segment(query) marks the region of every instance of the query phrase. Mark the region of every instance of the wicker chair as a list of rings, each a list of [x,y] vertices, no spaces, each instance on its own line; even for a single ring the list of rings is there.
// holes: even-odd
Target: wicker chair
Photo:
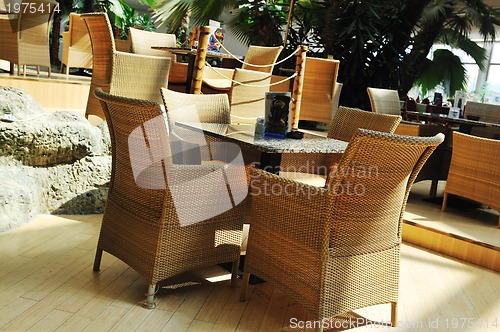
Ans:
[[[305,62],[304,77],[300,110],[300,120],[314,121],[328,124],[332,121],[332,117],[334,110],[334,98],[337,87],[336,83],[340,60],[312,58],[307,57]]]
[[[177,142],[183,145],[182,150],[187,151],[193,150],[188,148],[189,144],[195,144],[195,149],[199,149],[201,161],[203,163],[208,161],[213,162],[220,154],[215,150],[217,146],[212,143],[221,141],[210,136],[200,135],[194,135],[192,130],[186,129],[176,125],[177,121],[197,122],[202,123],[206,122],[211,123],[230,124],[230,108],[227,94],[189,94],[162,88],[161,92],[171,130],[171,134]],[[182,155],[184,163],[192,160],[189,155]]]
[[[392,303],[391,322],[396,323],[398,295],[402,218],[409,191],[420,168],[434,149],[444,139],[442,134],[429,138],[403,136],[360,129],[350,141],[339,166],[339,171],[333,171],[327,188],[319,188],[292,181],[258,169],[251,169],[252,218],[245,261],[241,301],[245,300],[250,273],[270,282],[302,306],[319,321],[347,313],[352,310],[384,303]],[[323,324],[315,330],[322,330]]]
[[[284,46],[269,47],[250,45],[246,54],[244,61],[245,63],[242,65],[242,69],[266,73],[272,73],[274,66],[265,66],[267,65],[274,64],[277,60]],[[222,68],[213,68],[215,69],[204,70],[203,75],[203,84],[207,86],[210,89],[222,91],[230,91],[233,85],[230,78],[235,74],[234,69]],[[255,65],[257,66],[252,66],[251,64]]]
[[[265,93],[269,91],[269,87],[271,80],[271,74],[263,72],[236,68],[234,70],[233,81],[229,95],[231,114],[231,123],[256,124],[256,118],[265,114]]]
[[[48,77],[51,73],[51,69],[49,49],[49,32],[57,2],[50,0],[31,0],[29,1],[23,1],[21,5],[25,4],[29,7],[21,6],[21,9],[28,8],[28,10],[22,10],[17,14],[0,15],[0,59],[6,60],[11,62],[11,67],[14,63],[18,65],[17,74],[20,75],[20,66],[24,67],[24,75],[26,75],[26,65],[32,65],[37,67],[37,71],[39,74],[39,67],[43,66],[48,68]],[[33,13],[30,9],[32,8],[37,8]],[[43,7],[43,11],[38,9]]]
[[[70,13],[69,20],[69,31],[63,32],[62,34],[63,38],[61,66],[61,74],[64,66],[66,66],[66,74],[68,77],[70,68],[83,68],[92,69],[92,48],[89,34],[85,23],[81,18],[79,14],[74,13]]]
[[[99,88],[94,91],[97,98],[101,101],[111,135],[112,151],[112,173],[107,201],[101,228],[94,265],[95,272],[99,270],[103,250],[125,262],[147,280],[149,286],[145,307],[155,308],[154,296],[157,283],[165,279],[195,268],[227,262],[233,262],[231,286],[235,284],[240,251],[241,235],[243,224],[242,204],[223,210],[215,211],[221,206],[230,207],[241,202],[244,197],[236,197],[239,190],[247,191],[247,175],[243,166],[238,174],[233,170],[229,177],[226,165],[173,165],[168,130],[160,104],[153,102],[114,96]],[[231,183],[224,183],[226,175],[231,179]]]
[[[439,180],[446,180],[450,157],[446,147],[449,143],[447,138],[445,144],[441,145],[429,159],[422,169],[415,181],[416,182],[424,180],[431,180],[431,184],[429,192],[430,196],[436,197],[438,184]],[[373,112],[387,114],[401,114],[401,107],[398,92],[394,90],[374,88],[367,88]],[[442,126],[440,126],[402,120],[399,124],[394,132],[394,134],[416,136],[431,136],[440,132],[445,133],[446,129]]]
[[[349,141],[359,128],[391,133],[396,129],[401,120],[401,116],[386,114],[381,114],[340,106],[334,116],[330,125],[327,137],[345,141]],[[332,154],[317,154],[283,154],[280,167],[280,175],[287,178],[322,187],[325,183],[329,169],[336,166],[342,155]]]
[[[170,58],[166,57],[147,56],[121,52],[115,50],[115,45],[111,27],[107,14],[103,13],[91,13],[81,15],[87,26],[92,43],[93,63],[92,77],[88,101],[85,114],[88,119],[91,115],[104,119],[104,114],[101,105],[94,95],[95,88],[100,87],[105,91],[116,95],[155,101],[161,103],[160,87],[167,87],[170,64]]]
[[[486,138],[469,135],[457,132],[453,132],[453,146],[451,162],[443,198],[442,211],[446,209],[448,194],[456,195],[473,200],[500,211],[500,141]],[[499,216],[498,226],[500,229],[500,218]]]
[[[368,87],[367,90],[370,100],[372,111],[377,113],[388,114],[401,115],[401,106],[398,93],[396,90],[385,89],[375,88]]]
[[[152,46],[176,47],[177,43],[175,34],[157,33],[159,32],[140,30],[141,29],[130,28],[129,31],[131,42],[132,53],[144,55],[161,56],[167,56],[171,58],[171,63],[169,75],[169,83],[179,83],[184,84],[186,83],[188,66],[187,63],[176,62],[176,55],[166,51],[152,49]]]

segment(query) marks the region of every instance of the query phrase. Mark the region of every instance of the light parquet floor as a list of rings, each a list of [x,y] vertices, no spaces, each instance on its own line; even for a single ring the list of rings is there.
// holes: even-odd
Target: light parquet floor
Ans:
[[[153,310],[144,309],[140,306],[147,284],[137,273],[109,254],[104,254],[100,273],[93,272],[91,268],[102,215],[70,216],[40,215],[27,225],[0,235],[0,331],[271,331],[303,331],[298,323],[315,320],[305,310],[268,283],[251,285],[249,300],[243,303],[238,301],[240,288],[229,289],[228,273],[216,266],[189,273],[167,283],[158,293],[158,307]],[[500,275],[492,271],[450,259],[407,245],[403,245],[401,274],[398,331],[500,331]],[[382,305],[357,312],[370,319],[388,321],[390,311],[388,306]],[[378,330],[397,330],[379,325],[354,328],[353,331]],[[183,287],[168,287],[182,282],[188,285]]]

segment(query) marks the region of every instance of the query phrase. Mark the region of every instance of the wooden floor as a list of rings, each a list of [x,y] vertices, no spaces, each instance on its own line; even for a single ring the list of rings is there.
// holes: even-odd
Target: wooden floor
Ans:
[[[239,302],[239,288],[229,289],[228,273],[218,266],[192,272],[166,284],[158,293],[158,307],[153,310],[143,309],[140,304],[146,290],[146,283],[137,273],[109,254],[104,254],[101,272],[92,272],[93,257],[102,215],[78,216],[61,216],[41,215],[21,228],[0,234],[0,331],[300,331],[298,322],[312,321],[305,311],[268,282],[250,286],[250,299],[244,303]],[[403,245],[398,320],[402,331],[494,331],[500,329],[500,275],[492,271],[450,259],[407,245]],[[357,312],[370,319],[388,322],[390,307],[382,305]],[[453,328],[469,323],[476,328]],[[381,326],[371,325],[372,330],[385,330]],[[365,331],[367,327],[360,327],[354,330]],[[188,286],[180,286],[181,281]]]

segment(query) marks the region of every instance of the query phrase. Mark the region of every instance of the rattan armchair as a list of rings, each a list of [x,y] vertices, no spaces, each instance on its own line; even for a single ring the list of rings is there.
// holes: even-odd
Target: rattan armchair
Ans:
[[[94,116],[104,119],[103,111],[99,102],[94,95],[95,88],[100,87],[105,91],[120,96],[162,102],[160,88],[168,86],[168,78],[171,58],[141,55],[116,51],[111,26],[107,14],[103,13],[90,13],[81,15],[88,28],[92,44],[93,62],[91,85],[85,114],[87,118]]]
[[[103,251],[114,255],[131,267],[147,280],[149,287],[145,304],[146,308],[154,308],[157,283],[165,279],[195,268],[229,262],[233,263],[231,286],[235,284],[240,251],[241,236],[243,224],[242,202],[248,191],[247,175],[244,167],[228,167],[224,165],[195,165],[173,164],[167,122],[159,103],[115,96],[104,92],[99,87],[94,93],[101,102],[110,132],[112,151],[112,174],[95,257],[94,270],[99,271]]]
[[[251,223],[245,260],[241,300],[245,300],[250,273],[274,284],[278,289],[301,305],[320,322],[316,330],[321,332],[324,320],[361,308],[384,303],[392,303],[391,322],[395,325],[397,312],[402,218],[409,191],[420,168],[434,149],[444,139],[442,134],[428,138],[403,136],[360,129],[352,138],[341,160],[337,171],[332,171],[327,188],[318,188],[297,182],[257,169],[251,169],[251,188],[252,206]]]
[[[92,48],[89,34],[85,23],[81,18],[79,14],[74,13],[70,13],[69,18],[69,30],[62,33],[63,39],[61,65],[61,73],[64,65],[66,68],[66,75],[69,75],[70,68],[83,68],[92,69]]]
[[[242,65],[241,69],[249,70],[271,74],[274,68],[274,64],[277,60],[283,48],[283,46],[270,47],[250,45],[245,56],[243,65]],[[234,69],[224,68],[211,68],[203,71],[203,84],[209,88],[215,90],[224,91],[228,91],[231,89],[232,85],[231,79],[235,73],[234,74]]]
[[[446,209],[447,201],[449,194],[455,195],[476,201],[494,209],[500,212],[500,141],[496,140],[469,135],[457,132],[453,132],[453,145],[451,162],[445,188],[442,207],[443,211]],[[500,229],[500,216],[497,224]]]
[[[26,65],[32,65],[37,67],[37,71],[39,74],[39,66],[48,67],[48,77],[51,73],[51,69],[49,49],[49,32],[57,2],[50,0],[31,0],[21,2],[20,12],[18,13],[0,15],[0,59],[6,60],[18,65],[17,74],[20,75],[20,66],[24,67],[24,75],[26,75]],[[9,11],[13,12],[15,8],[11,7]]]
[[[332,121],[332,117],[334,112],[334,107],[337,85],[337,77],[340,61],[331,59],[312,58],[308,57],[305,62],[304,75],[300,111],[300,120],[314,121],[328,124]]]
[[[327,137],[342,140],[348,142],[356,132],[360,128],[390,133],[394,132],[401,120],[401,116],[397,115],[383,114],[375,113],[353,108],[349,108],[344,106],[340,106],[334,115],[330,125]],[[318,154],[320,153],[308,154],[283,154],[280,167],[280,174],[285,177],[303,182],[320,186],[324,186],[327,175],[330,169],[336,165],[340,159],[342,155],[334,154]]]
[[[231,113],[231,123],[256,124],[256,117],[264,116],[265,112],[265,93],[269,91],[271,80],[271,74],[257,71],[236,68],[234,71],[233,80],[229,94],[230,107]]]
[[[169,83],[180,83],[184,84],[186,83],[188,68],[188,63],[176,62],[176,56],[170,52],[162,50],[156,50],[152,48],[153,46],[168,47],[176,47],[177,41],[175,34],[160,33],[152,31],[147,31],[133,28],[129,28],[129,33],[131,41],[131,45],[132,53],[144,55],[161,56],[167,56],[171,58],[171,62],[169,74]]]

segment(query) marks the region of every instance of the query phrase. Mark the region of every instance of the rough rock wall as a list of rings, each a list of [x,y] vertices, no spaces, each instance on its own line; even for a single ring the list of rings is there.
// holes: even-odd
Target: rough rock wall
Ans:
[[[63,111],[47,114],[30,95],[18,89],[0,87],[0,117],[10,113],[17,120],[13,122],[0,121],[0,232],[14,228],[26,223],[39,213],[78,214],[103,213],[111,170],[111,162],[109,134],[105,123],[97,127],[93,126],[82,116]]]

